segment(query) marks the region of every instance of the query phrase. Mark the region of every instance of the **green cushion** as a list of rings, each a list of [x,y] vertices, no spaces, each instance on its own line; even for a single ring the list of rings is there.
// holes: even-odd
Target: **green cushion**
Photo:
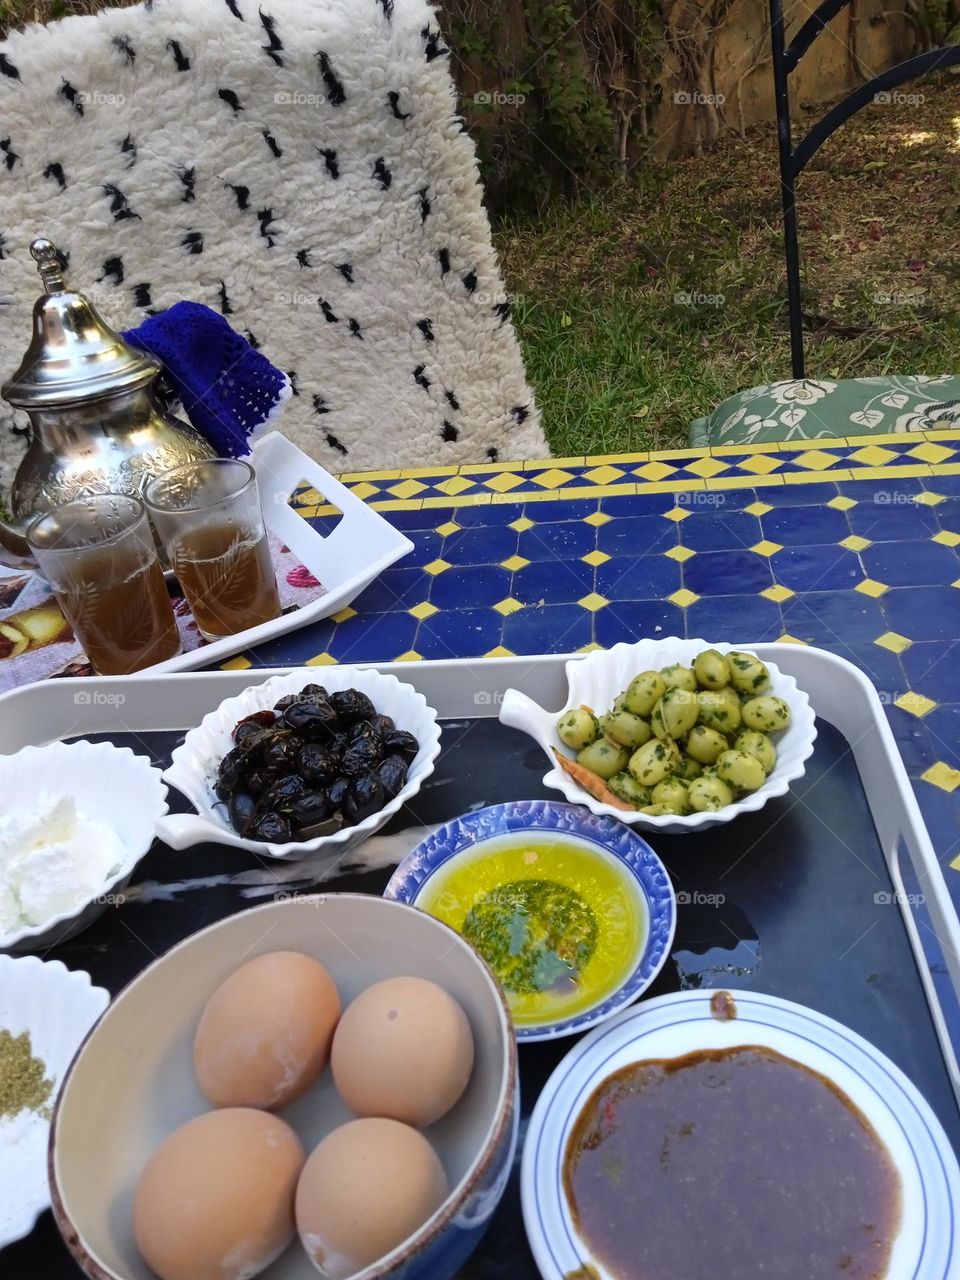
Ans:
[[[917,375],[846,379],[842,380],[811,379],[789,380],[754,387],[729,397],[710,414],[691,423],[689,434],[690,444],[699,447],[761,443],[791,440],[916,432],[960,423],[960,376],[944,375],[929,377]]]

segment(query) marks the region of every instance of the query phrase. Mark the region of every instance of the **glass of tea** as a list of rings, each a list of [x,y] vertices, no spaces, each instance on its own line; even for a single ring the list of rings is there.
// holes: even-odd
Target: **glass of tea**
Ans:
[[[255,472],[248,463],[235,459],[216,459],[183,464],[148,482],[144,497],[152,519],[202,635],[209,640],[233,635],[278,617],[281,611],[273,564],[262,515]]]
[[[101,494],[71,501],[35,518],[27,530],[26,538],[69,623],[96,672],[102,675],[128,674],[173,658],[180,650],[180,638],[145,506],[137,497],[119,494]]]

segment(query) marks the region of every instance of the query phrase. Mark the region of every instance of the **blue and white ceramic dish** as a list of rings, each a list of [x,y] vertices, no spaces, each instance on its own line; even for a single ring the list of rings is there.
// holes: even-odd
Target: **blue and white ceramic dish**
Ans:
[[[928,1104],[907,1077],[870,1043],[841,1024],[809,1008],[768,995],[733,990],[736,1017],[719,1021],[710,1008],[714,992],[699,989],[656,998],[611,1020],[578,1043],[557,1067],[540,1096],[528,1126],[523,1156],[521,1183],[524,1223],[543,1280],[560,1280],[577,1273],[612,1279],[578,1234],[563,1186],[563,1164],[568,1138],[586,1102],[603,1081],[623,1067],[648,1059],[674,1058],[698,1051],[742,1045],[763,1045],[820,1073],[842,1090],[869,1120],[896,1164],[902,1183],[902,1213],[885,1280],[954,1280],[960,1273],[960,1170],[949,1140]]]
[[[664,864],[641,836],[617,820],[591,813],[579,805],[538,800],[512,802],[485,808],[450,821],[425,839],[401,862],[387,886],[383,896],[416,905],[430,879],[455,858],[475,855],[483,845],[517,833],[534,832],[585,846],[617,870],[645,920],[641,948],[626,979],[613,993],[577,1015],[549,1023],[516,1027],[518,1041],[546,1040],[580,1033],[611,1017],[636,999],[651,985],[669,955],[676,925],[676,898]]]

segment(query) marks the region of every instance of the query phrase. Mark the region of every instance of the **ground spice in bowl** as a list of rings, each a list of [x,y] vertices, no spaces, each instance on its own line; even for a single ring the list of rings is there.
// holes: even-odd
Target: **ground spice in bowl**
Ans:
[[[0,1029],[0,1119],[18,1116],[24,1109],[35,1112],[45,1119],[50,1119],[49,1099],[53,1089],[53,1081],[46,1076],[46,1066],[42,1060],[34,1056],[32,1043],[28,1031],[14,1037],[8,1030]]]

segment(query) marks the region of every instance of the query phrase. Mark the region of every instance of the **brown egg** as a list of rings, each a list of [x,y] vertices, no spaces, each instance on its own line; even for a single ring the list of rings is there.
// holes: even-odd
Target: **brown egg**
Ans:
[[[414,1129],[391,1119],[369,1118],[350,1122],[333,1131],[317,1147],[306,1162],[296,1192],[295,1211],[298,1234],[311,1260],[332,1280],[343,1280],[386,1255],[423,1226],[445,1199],[449,1187],[441,1161],[428,1141]]]
[[[319,1077],[328,1060],[331,1042],[341,1009],[337,988],[327,970],[311,957],[299,953],[278,951],[257,957],[238,969],[218,987],[203,1010],[194,1041],[194,1064],[199,1087],[213,1106],[276,1109],[296,1099]]]
[[[304,1161],[304,1151],[294,1131],[279,1118],[252,1109],[224,1109],[203,1114],[177,1129],[156,1150],[141,1175],[134,1198],[133,1221],[135,1240],[146,1262],[164,1280],[248,1280],[272,1263],[294,1236],[294,1195]]]
[[[357,1115],[387,1117],[417,1126],[430,1125],[457,1104],[469,1080],[473,1066],[474,1046],[470,1024],[460,1005],[437,984],[417,977],[398,977],[381,981],[362,992],[346,1009],[335,1034],[330,1061],[335,1083],[344,1101]]]

